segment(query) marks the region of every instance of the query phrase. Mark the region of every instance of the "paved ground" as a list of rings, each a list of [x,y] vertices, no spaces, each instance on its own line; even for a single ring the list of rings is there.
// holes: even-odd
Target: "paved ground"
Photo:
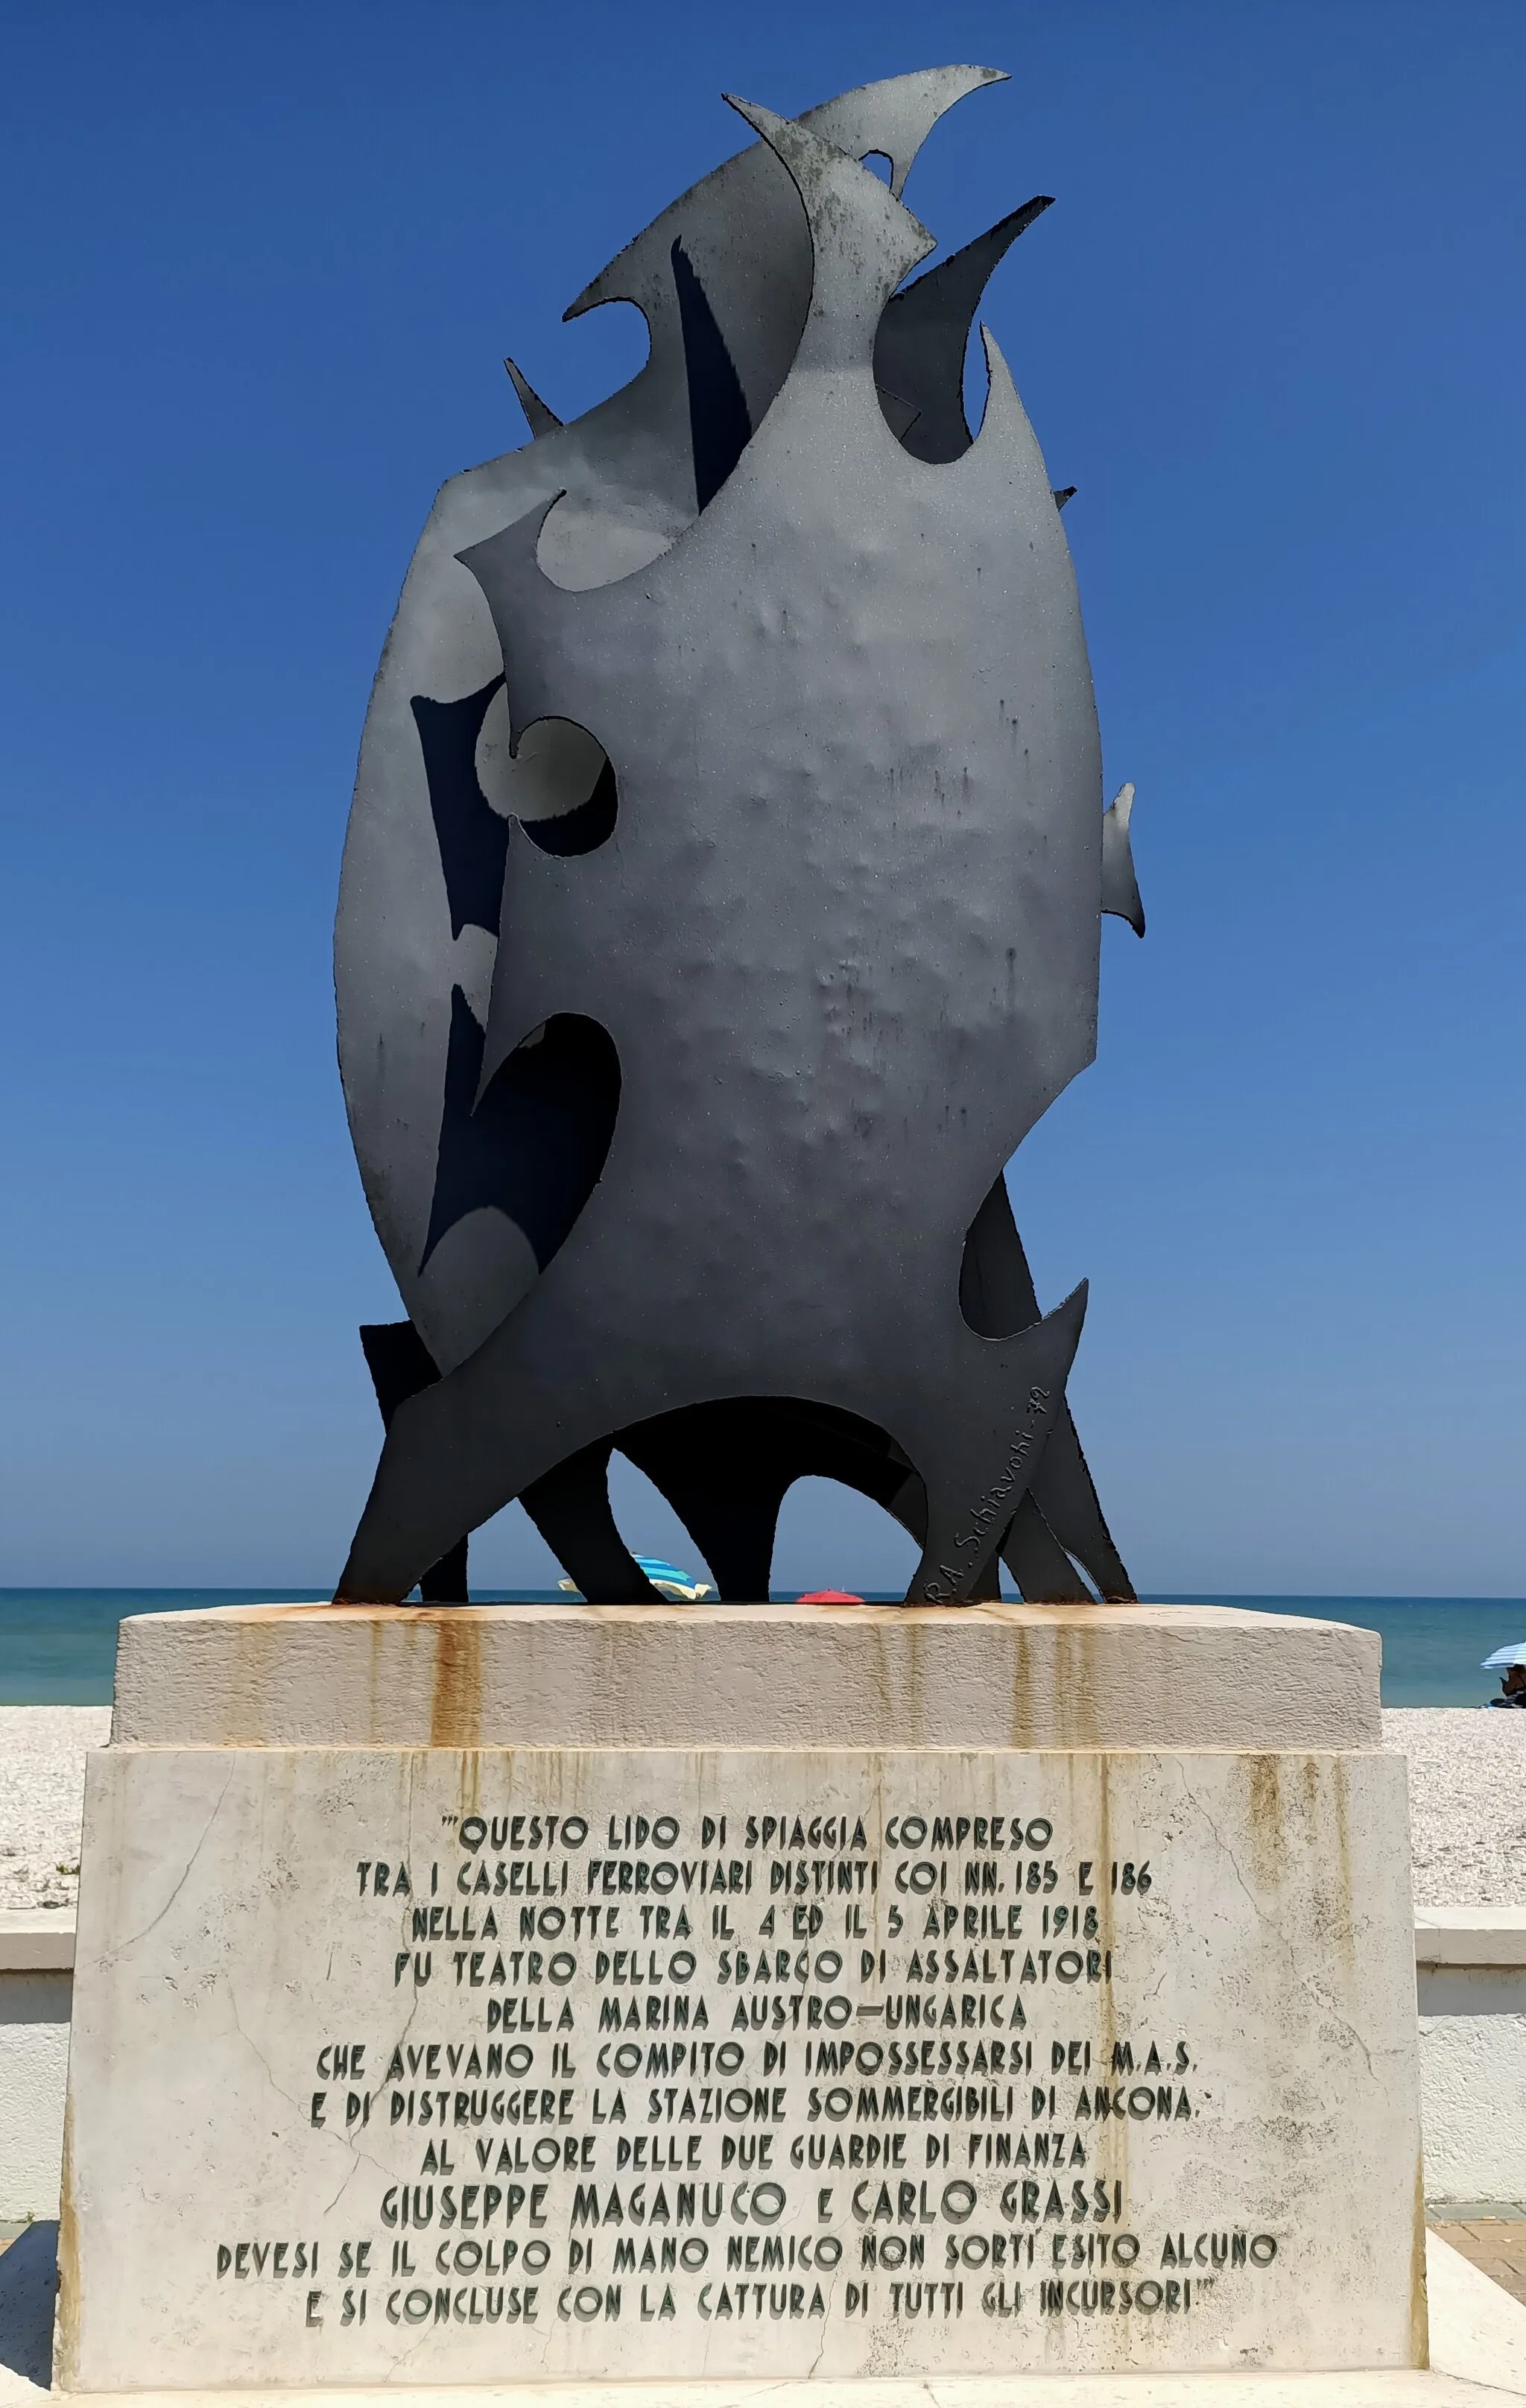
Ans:
[[[1505,2215],[1482,2214],[1462,2222],[1433,2220],[1432,2229],[1519,2300],[1526,2305],[1526,2205],[1519,2204],[1520,2220],[1508,2220]]]

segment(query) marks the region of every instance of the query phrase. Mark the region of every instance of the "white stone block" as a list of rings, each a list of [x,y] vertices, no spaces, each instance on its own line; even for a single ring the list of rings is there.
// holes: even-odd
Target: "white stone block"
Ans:
[[[1526,1981],[1504,1969],[1459,1970],[1420,1979],[1419,2056],[1428,2198],[1436,2202],[1513,2202],[1526,2200]]]
[[[1404,1764],[1374,1748],[1247,1745],[1242,1731],[1295,1705],[1364,1729],[1364,1660],[1339,1635],[1283,1622],[1297,1682],[1267,1698],[1214,1621],[1109,1620],[1031,1614],[868,1618],[733,1614],[757,1672],[747,1717],[767,1745],[716,1743],[735,1706],[703,1681],[674,1703],[646,1666],[643,1617],[416,1612],[399,1670],[396,1615],[270,1616],[252,1645],[231,1615],[193,1643],[213,1699],[140,1674],[113,1747],[90,1764],[78,1949],[57,2372],[73,2390],[939,2375],[1421,2366],[1426,2342]],[[1120,1747],[1130,1682],[1106,1676],[1115,1643],[1126,1667],[1169,1664],[1149,1713],[1191,1730],[1193,1744]],[[278,1665],[283,1626],[333,1681],[344,1746],[291,1744],[325,1709]],[[478,1745],[376,1742],[428,1708],[434,1726],[473,1720]],[[1045,1749],[999,1740],[1084,1714],[1110,1743]],[[983,1627],[989,1694],[972,1694],[951,1647]],[[650,1743],[683,1721],[708,1743],[683,1750]],[[1090,1667],[1083,1708],[1059,1677],[1066,1661]],[[697,1673],[706,1612],[683,1626]],[[221,1656],[260,1668],[240,1694]],[[780,1719],[817,1744],[779,1746]]]
[[[1338,1748],[1380,1745],[1377,1634],[1346,1626],[1228,1609],[1003,1605],[961,1610],[812,1606],[506,1607],[457,1610],[261,1606],[133,1618],[121,1625],[113,1739],[137,1745],[821,1747]]]

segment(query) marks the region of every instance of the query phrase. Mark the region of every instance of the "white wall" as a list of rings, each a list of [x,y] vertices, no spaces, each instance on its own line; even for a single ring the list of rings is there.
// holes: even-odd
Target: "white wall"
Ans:
[[[1446,1966],[1419,1969],[1418,1983],[1426,2184],[1428,2199],[1444,2203],[1526,2202],[1526,1966]]]
[[[58,2212],[72,1975],[66,1971],[0,1971],[0,2222],[16,2222]]]

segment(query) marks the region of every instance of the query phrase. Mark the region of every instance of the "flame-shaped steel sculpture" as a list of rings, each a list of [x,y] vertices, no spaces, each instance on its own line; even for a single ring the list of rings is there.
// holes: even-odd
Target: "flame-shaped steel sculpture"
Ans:
[[[1101,910],[1143,923],[1128,847],[1129,788],[1105,816],[1090,668],[1057,496],[1001,355],[988,335],[989,402],[973,440],[962,403],[966,335],[987,275],[1044,198],[907,285],[934,241],[899,198],[917,147],[944,108],[996,74],[952,67],[863,88],[792,122],[734,101],[761,138],[673,205],[572,306],[633,300],[649,322],[650,359],[630,386],[564,427],[509,363],[534,441],[444,486],[411,566],[370,706],[348,841],[336,938],[340,1052],[351,1128],[374,1218],[410,1318],[364,1334],[388,1434],[339,1596],[464,1598],[466,1534],[520,1497],[585,1596],[606,1603],[653,1597],[612,1521],[606,1475],[616,1447],[648,1472],[684,1520],[726,1598],[766,1598],[776,1516],[793,1480],[825,1474],[880,1500],[922,1545],[909,1598],[951,1603],[995,1593],[1001,1557],[1029,1597],[1131,1596],[1064,1404],[1085,1291],[1041,1318],[1001,1172],[1023,1136],[1094,1052]]]

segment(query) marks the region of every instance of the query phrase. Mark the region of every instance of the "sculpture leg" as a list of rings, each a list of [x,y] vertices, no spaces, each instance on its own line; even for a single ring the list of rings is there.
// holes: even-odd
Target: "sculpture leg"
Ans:
[[[1052,1603],[1094,1601],[1063,1548],[1059,1544],[1038,1507],[1032,1487],[1020,1505],[1003,1546],[1003,1556],[1025,1601]],[[1059,1433],[1058,1427],[1049,1440],[1050,1446]]]
[[[361,1326],[360,1335],[385,1427],[401,1403],[438,1380],[439,1371],[411,1320],[397,1324]],[[469,1534],[463,1537],[420,1577],[421,1597],[425,1603],[462,1604],[468,1602],[468,1564]]]
[[[628,1550],[615,1522],[608,1497],[607,1473],[612,1446],[607,1440],[586,1447],[525,1489],[521,1500],[528,1514],[587,1601],[592,1604],[657,1603],[663,1601]]]
[[[1033,1498],[1053,1535],[1092,1579],[1105,1600],[1111,1602],[1134,1602],[1136,1594],[1104,1517],[1068,1406],[1052,1432],[1033,1485]]]
[[[922,1556],[907,1592],[907,1603],[960,1603],[968,1601],[1002,1533],[1016,1513],[1064,1403],[1064,1389],[1085,1319],[1086,1291],[1083,1285],[1040,1322],[1001,1343],[999,1356],[981,1368],[993,1391],[991,1412],[974,1445],[928,1420],[924,1409],[915,1436],[912,1409],[904,1417],[927,1489],[928,1523]]]
[[[1009,1552],[1005,1558],[1023,1596],[1055,1601],[1086,1599],[1088,1592],[1062,1555],[1074,1555],[1109,1601],[1134,1601],[1134,1591],[1106,1526],[1067,1404],[1051,1435],[1030,1484],[1033,1501],[1048,1529],[1041,1534],[1030,1514],[1015,1531],[1016,1555]],[[1003,1177],[996,1179],[969,1230],[961,1274],[960,1303],[966,1323],[983,1336],[996,1338],[1028,1326],[1040,1317],[1035,1291]]]

